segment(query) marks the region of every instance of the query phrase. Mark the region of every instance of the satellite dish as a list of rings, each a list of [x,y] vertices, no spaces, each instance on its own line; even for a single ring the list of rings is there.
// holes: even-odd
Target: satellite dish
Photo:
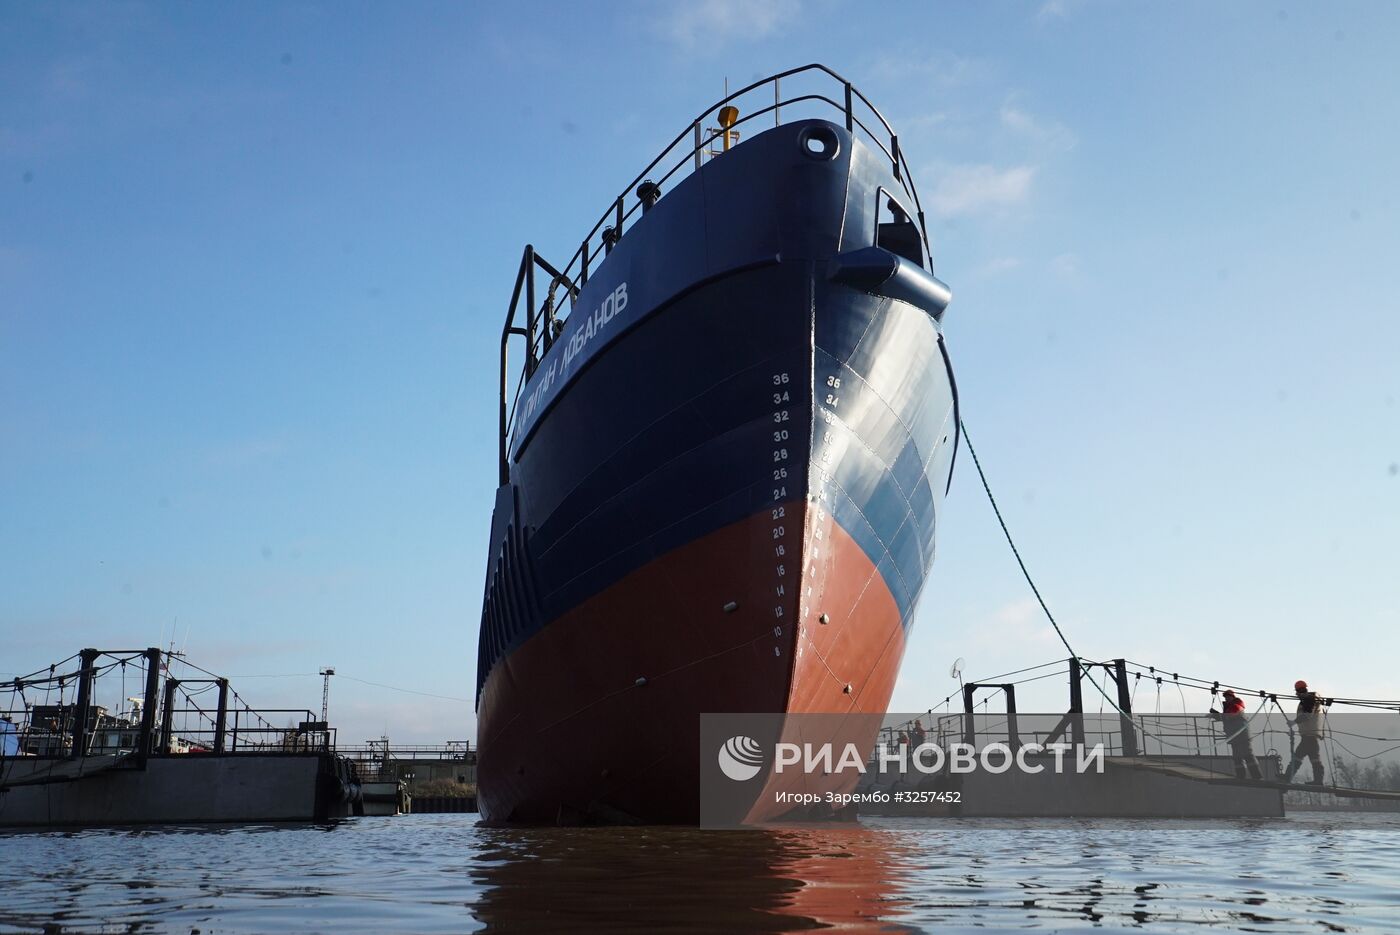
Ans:
[[[951,664],[949,672],[950,677],[959,679],[961,682],[961,677],[965,663],[964,658],[959,657]]]

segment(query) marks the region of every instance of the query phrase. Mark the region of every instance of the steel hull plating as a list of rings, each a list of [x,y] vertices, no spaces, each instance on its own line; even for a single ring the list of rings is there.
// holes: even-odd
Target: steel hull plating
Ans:
[[[911,615],[933,556],[935,508],[945,489],[957,440],[954,393],[937,321],[928,309],[833,281],[831,258],[873,246],[877,201],[893,184],[888,171],[838,128],[815,121],[774,129],[734,150],[676,187],[626,237],[584,290],[565,331],[522,395],[508,483],[498,490],[482,626],[478,689],[480,806],[488,821],[548,822],[587,819],[693,823],[698,815],[699,715],[716,712],[884,712],[893,688]],[[839,155],[817,160],[801,152],[803,126],[816,126],[840,139]]]

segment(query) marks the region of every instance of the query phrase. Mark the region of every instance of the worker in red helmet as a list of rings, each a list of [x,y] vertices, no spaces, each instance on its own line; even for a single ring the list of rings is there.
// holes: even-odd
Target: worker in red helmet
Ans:
[[[1221,721],[1227,741],[1230,745],[1234,767],[1235,777],[1243,779],[1247,773],[1250,778],[1257,780],[1262,778],[1261,769],[1253,752],[1245,703],[1231,689],[1225,689],[1222,698],[1222,712],[1217,712],[1212,708],[1209,713],[1212,718]]]
[[[1282,781],[1290,784],[1305,757],[1312,763],[1313,775],[1310,785],[1323,785],[1324,769],[1319,748],[1324,729],[1324,708],[1327,702],[1309,689],[1306,681],[1300,679],[1295,684],[1295,693],[1299,700],[1296,718],[1292,723],[1298,728],[1299,739]]]

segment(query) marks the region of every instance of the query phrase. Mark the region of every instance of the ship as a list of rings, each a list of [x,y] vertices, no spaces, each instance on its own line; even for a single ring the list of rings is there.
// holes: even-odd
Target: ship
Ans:
[[[884,715],[934,555],[936,524],[958,450],[958,399],[941,323],[952,293],[933,273],[924,214],[898,135],[865,95],[832,69],[815,63],[756,81],[704,110],[613,200],[566,264],[552,264],[530,245],[524,250],[501,338],[499,473],[488,546],[477,669],[479,807],[486,823],[697,822],[701,715],[726,712]],[[782,817],[756,805],[751,821]]]

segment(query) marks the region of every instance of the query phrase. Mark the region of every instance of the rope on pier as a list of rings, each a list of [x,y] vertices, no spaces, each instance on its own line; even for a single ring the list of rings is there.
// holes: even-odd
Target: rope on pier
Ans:
[[[1025,563],[997,503],[964,421],[959,418],[960,436],[967,446],[985,493],[1007,542],[1028,585],[1059,639],[1074,659],[1082,659],[1075,650],[1050,609]],[[1092,674],[1093,663],[1082,667],[1082,673],[1090,682],[1109,706],[1120,715],[1135,724],[1144,737],[1153,737],[1159,744],[1185,751],[1190,748],[1166,740],[1164,736],[1145,727],[1141,719],[1122,709]],[[1182,693],[1183,710],[1185,710],[1184,693]],[[1181,686],[1178,680],[1177,686],[1180,693]],[[1160,698],[1160,678],[1158,681]]]
[[[1167,741],[1162,735],[1147,729],[1142,718],[1123,710],[1091,673],[1092,668],[1108,664],[1084,659],[1076,652],[1050,609],[1028,569],[1002,514],[963,420],[959,419],[960,436],[966,443],[985,493],[1021,572],[1048,621],[1071,656],[1083,664],[1082,672],[1112,709],[1134,724],[1144,737],[1151,737],[1161,744],[1184,750],[1188,748]],[[1177,686],[1184,713],[1186,706],[1184,688],[1208,691],[1212,698],[1224,687],[1256,695],[1261,700],[1251,719],[1265,711],[1265,733],[1269,732],[1271,715],[1266,707],[1271,701],[1288,722],[1288,716],[1279,703],[1279,693],[1186,676],[1173,672],[1169,679],[1154,666],[1129,661],[1137,670],[1134,674],[1133,699],[1138,683],[1144,674],[1155,681],[1157,688],[1157,704],[1159,721],[1161,688],[1165,680]],[[1338,763],[1333,745],[1341,748],[1358,760],[1370,759],[1400,749],[1399,745],[1369,755],[1359,756],[1334,735],[1340,735],[1381,742],[1395,739],[1368,736],[1333,730],[1329,723],[1326,735],[1327,763],[1335,777]],[[1327,703],[1400,712],[1400,702],[1371,699],[1329,698]],[[1041,667],[1031,667],[1006,674],[1015,676]],[[1064,660],[1044,665],[1057,665]],[[1023,680],[1035,681],[1038,677]]]

